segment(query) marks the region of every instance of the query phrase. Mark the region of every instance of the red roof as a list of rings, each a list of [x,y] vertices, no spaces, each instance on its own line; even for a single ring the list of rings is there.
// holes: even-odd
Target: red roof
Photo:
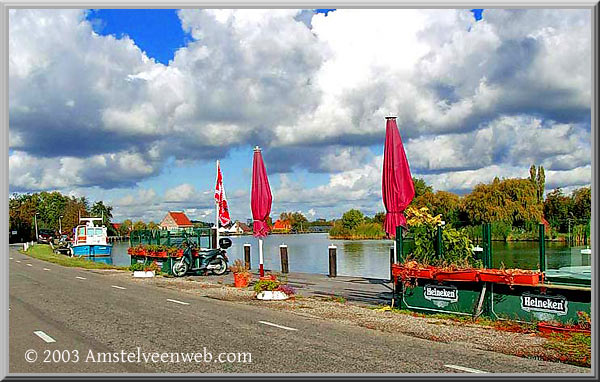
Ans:
[[[286,220],[287,221],[276,220],[273,226],[273,229],[290,229],[291,227],[291,226],[290,222]]]
[[[178,226],[193,226],[193,224],[185,214],[186,213],[180,212],[175,212],[169,211],[169,214],[173,219]]]
[[[120,227],[122,223],[111,223],[114,228],[114,229],[119,230]]]

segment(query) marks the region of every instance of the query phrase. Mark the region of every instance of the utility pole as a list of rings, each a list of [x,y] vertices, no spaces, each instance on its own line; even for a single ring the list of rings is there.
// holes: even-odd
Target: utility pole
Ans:
[[[37,219],[37,215],[40,214],[36,212],[34,216],[35,226],[35,232],[36,236],[35,237],[35,241],[37,242],[39,237],[38,232]]]

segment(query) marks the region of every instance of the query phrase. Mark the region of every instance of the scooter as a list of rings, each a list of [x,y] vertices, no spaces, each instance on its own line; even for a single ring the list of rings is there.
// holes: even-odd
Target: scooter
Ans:
[[[219,242],[219,248],[205,251],[198,251],[198,260],[196,261],[192,254],[193,250],[197,249],[197,245],[193,242],[187,240],[183,242],[184,248],[184,253],[180,260],[173,263],[172,268],[173,275],[177,277],[181,277],[189,273],[201,274],[210,271],[216,275],[222,275],[227,271],[228,265],[228,258],[225,249],[231,247],[231,240],[228,238],[222,238]]]

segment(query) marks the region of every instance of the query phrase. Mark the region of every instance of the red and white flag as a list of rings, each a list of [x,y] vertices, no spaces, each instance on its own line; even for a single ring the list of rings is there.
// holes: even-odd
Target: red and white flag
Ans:
[[[222,175],[220,168],[219,162],[217,160],[217,176],[215,192],[215,202],[218,207],[218,220],[222,226],[228,225],[231,221],[228,209],[228,206],[224,189]]]

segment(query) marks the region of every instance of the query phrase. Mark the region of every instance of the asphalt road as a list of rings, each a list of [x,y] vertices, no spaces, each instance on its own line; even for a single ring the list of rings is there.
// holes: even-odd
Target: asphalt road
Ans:
[[[590,370],[568,365],[533,360],[473,349],[467,345],[440,343],[398,334],[391,335],[373,330],[303,317],[296,314],[212,299],[118,278],[118,285],[115,278],[101,272],[62,267],[25,256],[11,246],[9,253],[10,298],[9,326],[9,370],[11,374],[34,373],[277,373],[471,373],[476,371],[499,373],[589,373]],[[200,353],[202,358],[184,362],[182,353]],[[27,350],[34,350],[38,357],[32,363],[33,355]],[[247,362],[218,362],[225,359]]]

